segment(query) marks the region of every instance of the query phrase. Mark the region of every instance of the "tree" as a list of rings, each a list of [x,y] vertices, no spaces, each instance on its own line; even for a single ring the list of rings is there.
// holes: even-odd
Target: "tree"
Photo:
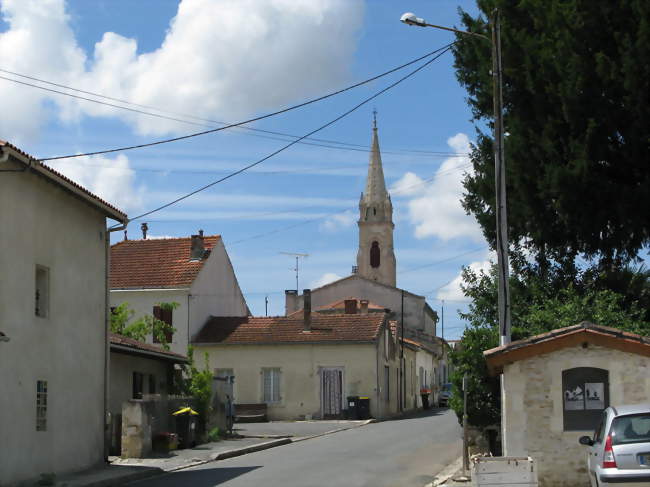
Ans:
[[[153,335],[165,350],[169,350],[169,344],[167,341],[167,335],[176,331],[171,325],[148,314],[141,317],[130,323],[129,323],[135,312],[130,308],[128,303],[124,302],[112,310],[111,317],[111,332],[140,341],[145,341],[149,335]],[[155,304],[164,310],[175,310],[180,304],[176,302],[162,302]]]
[[[514,242],[524,241],[540,262],[551,260],[573,260],[578,253],[610,263],[629,259],[650,242],[650,117],[650,3],[644,0],[620,0],[616,2],[596,2],[588,0],[477,0],[481,14],[474,17],[460,10],[461,20],[467,30],[489,34],[487,20],[496,6],[500,12],[504,82],[505,142],[509,235]],[[471,156],[474,172],[465,178],[464,208],[477,218],[488,241],[494,246],[495,238],[493,141],[490,128],[493,116],[490,44],[459,34],[454,50],[457,79],[466,88],[478,134]]]
[[[630,285],[621,286],[629,291],[627,295],[594,285],[593,269],[581,271],[555,263],[543,270],[516,254],[512,262],[513,270],[510,280],[513,324],[512,334],[513,341],[585,321],[618,328],[650,337],[650,321],[647,308],[640,304],[650,284],[650,277],[645,269],[641,268],[627,276],[624,282],[631,283],[636,288],[629,292]],[[500,405],[499,380],[488,376],[483,351],[498,346],[497,289],[497,272],[495,265],[487,272],[477,272],[464,267],[462,289],[466,295],[472,299],[468,312],[460,314],[469,324],[463,335],[458,347],[452,351],[451,358],[455,371],[452,377],[453,392],[451,406],[461,420],[462,415],[462,375],[468,374],[468,393],[472,399],[468,403],[468,415],[470,424],[482,428],[500,421]],[[636,291],[641,297],[636,299],[632,296]]]

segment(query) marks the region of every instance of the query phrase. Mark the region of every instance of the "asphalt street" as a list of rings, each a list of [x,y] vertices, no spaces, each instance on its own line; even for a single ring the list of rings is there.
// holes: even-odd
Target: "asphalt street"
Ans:
[[[134,487],[165,487],[182,486],[205,487],[219,486],[228,487],[405,487],[420,487],[432,480],[435,474],[459,457],[461,450],[461,430],[452,411],[444,409],[435,409],[407,418],[381,422],[230,459],[206,464],[201,466],[130,484]]]

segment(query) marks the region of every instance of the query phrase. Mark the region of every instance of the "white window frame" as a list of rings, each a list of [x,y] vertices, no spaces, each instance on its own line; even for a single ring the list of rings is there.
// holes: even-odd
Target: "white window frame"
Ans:
[[[47,380],[37,380],[36,397],[36,431],[41,432],[47,431],[47,407],[48,385]]]
[[[35,264],[34,299],[34,306],[35,316],[42,318],[49,318],[50,302],[50,269],[44,265]],[[42,274],[42,279],[39,279],[39,274]]]
[[[261,369],[261,390],[262,402],[269,404],[277,404],[282,402],[282,373],[281,368],[275,367],[266,367]],[[265,388],[267,374],[270,374],[271,382],[271,391],[270,398],[266,398],[266,386]]]

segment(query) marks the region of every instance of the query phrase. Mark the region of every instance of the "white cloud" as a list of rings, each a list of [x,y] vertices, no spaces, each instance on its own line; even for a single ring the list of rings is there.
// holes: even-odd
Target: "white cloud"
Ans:
[[[467,299],[461,288],[462,278],[462,270],[453,280],[439,290],[436,297],[437,299],[453,301],[461,301]],[[467,266],[475,272],[480,273],[481,271],[487,273],[492,265],[493,260],[488,259],[481,261],[476,261],[471,263]]]
[[[145,187],[136,187],[135,178],[135,172],[130,166],[128,157],[122,154],[113,159],[101,155],[77,158],[75,164],[66,163],[66,161],[50,161],[48,165],[111,204],[128,213],[142,209]]]
[[[340,279],[343,277],[335,273],[328,272],[324,274],[318,279],[310,283],[310,288],[313,289],[320,287]]]
[[[452,239],[465,237],[480,242],[484,241],[480,227],[473,216],[466,214],[461,204],[463,190],[462,181],[465,174],[472,171],[468,154],[470,150],[470,141],[466,134],[460,133],[448,139],[447,143],[458,156],[446,159],[438,169],[431,185],[413,186],[424,181],[413,173],[407,173],[394,185],[394,189],[401,189],[414,198],[408,202],[409,216],[411,223],[415,225],[415,234],[416,238],[437,237],[444,241]]]
[[[390,189],[390,193],[393,197],[397,195],[402,196],[410,196],[422,194],[425,189],[424,184],[424,180],[412,172],[406,172],[403,177],[394,183]]]
[[[321,231],[333,233],[343,229],[348,228],[353,225],[356,221],[356,217],[353,212],[348,210],[342,213],[332,215],[325,220],[320,226]]]
[[[338,0],[182,0],[160,47],[152,52],[138,53],[137,40],[111,32],[105,32],[90,58],[79,46],[70,25],[63,0],[0,0],[3,17],[10,29],[0,35],[0,57],[3,61],[3,68],[141,104],[218,120],[231,120],[276,107],[331,89],[346,80],[356,46],[357,31],[363,23],[363,3]],[[193,129],[188,125],[136,114],[43,92],[35,89],[4,82],[0,86],[0,95],[5,113],[12,113],[12,118],[0,118],[0,132],[16,143],[29,139],[48,118],[48,101],[53,101],[61,120],[76,121],[83,116],[119,117],[141,134],[185,133]]]

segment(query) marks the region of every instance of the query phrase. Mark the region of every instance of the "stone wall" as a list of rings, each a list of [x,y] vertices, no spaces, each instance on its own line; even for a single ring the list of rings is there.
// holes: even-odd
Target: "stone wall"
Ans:
[[[578,367],[594,367],[609,370],[610,405],[634,404],[650,401],[650,358],[588,344],[587,348],[571,347],[519,361],[504,367],[506,396],[505,413],[505,456],[532,456],[538,463],[540,487],[586,487],[590,486],[587,470],[587,449],[578,443],[578,437],[585,435],[593,436],[593,431],[563,431],[563,418],[562,370]]]

